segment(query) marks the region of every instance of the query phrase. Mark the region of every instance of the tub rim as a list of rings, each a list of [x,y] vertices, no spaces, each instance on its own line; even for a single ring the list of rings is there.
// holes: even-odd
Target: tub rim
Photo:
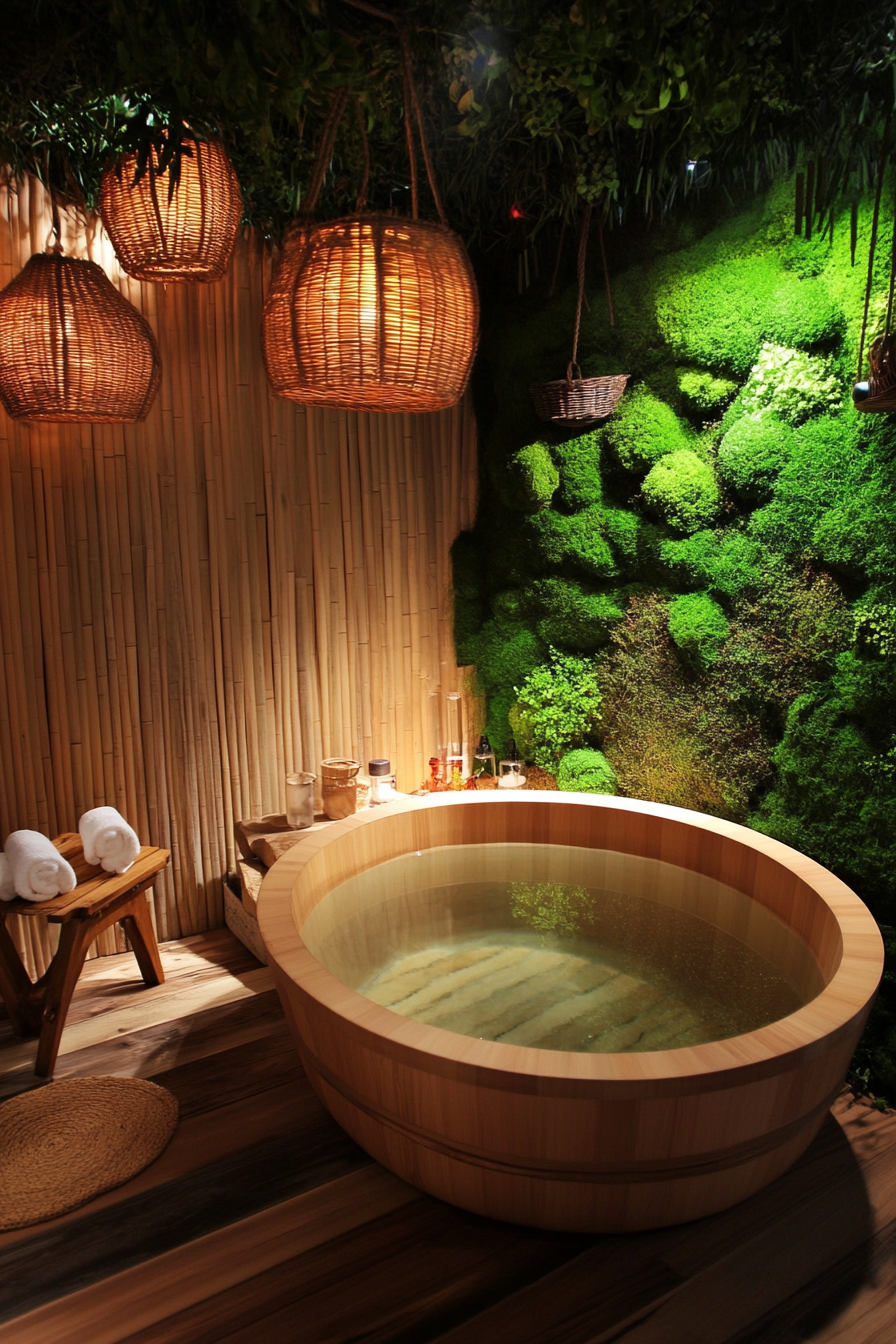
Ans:
[[[621,1099],[634,1088],[641,1093],[645,1084],[659,1095],[665,1082],[679,1094],[690,1078],[696,1091],[710,1073],[717,1087],[738,1086],[747,1068],[753,1077],[771,1076],[829,1048],[871,1004],[883,969],[883,941],[873,916],[857,894],[822,865],[779,841],[729,821],[669,805],[613,797],[528,790],[515,794],[485,791],[412,798],[362,812],[301,840],[275,863],[262,882],[258,905],[259,928],[274,966],[306,996],[341,1019],[348,1034],[362,1043],[376,1039],[378,1052],[434,1073],[502,1090],[512,1087],[535,1093],[547,1087],[554,1096],[591,1082]],[[540,802],[555,806],[612,809],[673,821],[712,836],[721,836],[773,861],[801,881],[834,917],[842,941],[839,962],[822,992],[797,1011],[753,1032],[696,1046],[639,1053],[601,1053],[569,1052],[484,1041],[418,1022],[375,1004],[347,986],[321,964],[303,941],[295,919],[294,892],[305,871],[320,853],[358,829],[388,816],[447,806],[515,806]]]

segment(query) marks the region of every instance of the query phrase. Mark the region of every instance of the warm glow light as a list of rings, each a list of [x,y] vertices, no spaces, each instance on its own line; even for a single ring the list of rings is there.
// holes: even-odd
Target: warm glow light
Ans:
[[[463,394],[474,355],[478,331],[478,299],[470,265],[460,239],[440,225],[374,215],[360,215],[322,225],[297,227],[286,237],[282,258],[265,307],[263,346],[269,379],[276,393],[301,402],[368,410],[415,411],[442,409],[455,404]]]
[[[171,192],[169,172],[158,172],[158,154],[151,152],[148,170],[138,183],[134,183],[136,155],[125,155],[103,174],[98,209],[124,271],[139,280],[204,283],[221,279],[229,264],[242,212],[242,201],[238,181],[224,147],[217,142],[186,141],[189,152],[181,158],[179,183]]]
[[[101,268],[93,262],[54,254],[33,256],[18,276],[0,293],[0,400],[11,417],[50,421],[133,422],[144,419],[160,385],[160,364],[155,339],[146,320],[113,286]]]

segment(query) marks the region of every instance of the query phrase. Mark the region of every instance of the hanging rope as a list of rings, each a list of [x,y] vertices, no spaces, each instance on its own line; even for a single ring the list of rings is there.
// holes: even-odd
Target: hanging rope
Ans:
[[[360,213],[366,208],[370,166],[370,155],[366,124],[361,95],[356,99],[356,108],[358,124],[363,148],[364,163],[362,181],[356,203],[355,212]]]
[[[571,360],[567,370],[567,382],[573,382],[575,372],[577,380],[581,382],[581,373],[577,364],[577,352],[580,329],[581,314],[585,288],[585,273],[587,245],[592,209],[592,205],[588,204],[583,215],[580,234],[577,265],[578,293],[572,353]]]
[[[409,163],[411,184],[412,218],[416,221],[419,216],[419,199],[416,150],[414,139],[411,106],[412,99],[410,73],[405,51],[402,46],[401,60],[402,65],[403,105],[404,121]]]
[[[873,215],[865,296],[859,351],[857,381],[861,380],[871,292],[873,281],[873,271],[883,180],[891,126],[891,114],[888,113],[883,134],[879,162]]]
[[[342,88],[335,93],[322,130],[318,154],[302,213],[310,216],[315,210],[322,187],[327,168],[331,160],[337,132],[348,98],[348,89]]]
[[[604,238],[603,221],[599,221],[599,236],[608,307],[610,327],[615,327],[615,321],[609,272]]]

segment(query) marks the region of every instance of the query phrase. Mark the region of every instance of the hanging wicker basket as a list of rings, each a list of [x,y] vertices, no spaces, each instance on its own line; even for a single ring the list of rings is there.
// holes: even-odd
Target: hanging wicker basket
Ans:
[[[242,212],[242,202],[238,180],[224,147],[216,141],[184,140],[186,151],[181,159],[179,179],[172,189],[169,167],[160,172],[158,151],[151,151],[145,174],[136,182],[137,155],[125,155],[105,171],[100,187],[99,211],[123,270],[138,281],[205,283],[221,280],[230,262]]]
[[[896,333],[876,337],[869,350],[869,360],[871,375],[867,383],[857,383],[853,390],[853,402],[856,410],[865,413],[896,411]]]
[[[612,414],[624,391],[630,375],[625,374],[583,379],[576,366],[570,364],[565,379],[530,385],[530,392],[536,413],[541,420],[583,428],[605,419]]]
[[[51,253],[35,255],[0,294],[0,400],[12,418],[33,420],[131,423],[144,419],[159,388],[161,367],[155,339],[147,321],[115,288],[97,263]]]
[[[579,241],[577,273],[578,277],[578,293],[571,361],[564,379],[530,385],[530,393],[537,416],[542,420],[577,428],[586,428],[610,416],[623,393],[630,374],[583,378],[576,362],[585,285],[585,264],[592,206],[588,205],[583,215]],[[609,276],[601,226],[600,237],[611,326],[615,326]]]
[[[324,224],[295,226],[285,240],[283,254],[263,314],[263,354],[269,381],[277,394],[306,404],[341,407],[359,411],[418,412],[443,410],[455,404],[464,393],[476,348],[478,327],[478,297],[470,263],[460,238],[441,224],[377,214],[359,214]]]

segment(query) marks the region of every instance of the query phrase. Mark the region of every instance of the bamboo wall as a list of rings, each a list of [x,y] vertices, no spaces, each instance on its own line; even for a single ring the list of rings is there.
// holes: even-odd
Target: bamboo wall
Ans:
[[[228,278],[212,286],[141,285],[122,274],[102,228],[67,217],[62,228],[65,251],[97,260],[124,295],[145,314],[157,335],[163,362],[162,388],[146,422],[136,426],[26,424],[0,413],[0,840],[18,826],[54,834],[75,827],[83,810],[106,803],[118,807],[145,841],[172,849],[172,866],[155,888],[155,916],[161,940],[222,924],[222,878],[234,865],[233,821],[283,810],[286,769],[316,769],[326,755],[389,756],[405,790],[422,783],[431,746],[428,692],[460,687],[451,634],[449,546],[474,517],[476,482],[474,424],[467,404],[441,414],[393,417],[307,409],[269,395],[260,353],[261,310],[270,275],[270,257],[255,236],[241,239]],[[50,224],[48,201],[39,183],[26,182],[17,193],[0,191],[0,286],[9,282],[33,252],[44,250]],[[40,969],[50,952],[49,932],[30,919],[36,941],[25,950]],[[109,933],[99,950],[119,947]]]

